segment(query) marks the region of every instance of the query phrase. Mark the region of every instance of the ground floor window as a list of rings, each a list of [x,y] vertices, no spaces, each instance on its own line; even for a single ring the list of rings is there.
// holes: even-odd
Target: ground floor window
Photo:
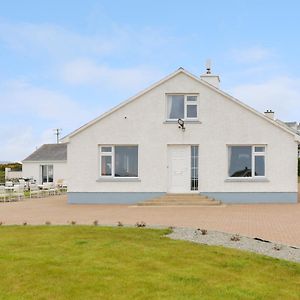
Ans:
[[[100,177],[138,177],[138,146],[134,145],[115,145],[113,146],[100,146]]]
[[[53,182],[53,165],[42,165],[40,166],[41,170],[41,179],[42,183],[47,182]]]
[[[192,145],[191,148],[191,191],[197,191],[198,189],[198,151],[199,153],[198,146],[196,146]]]
[[[229,168],[228,173],[229,177],[264,177],[265,175],[265,145],[254,145],[250,146],[228,146],[229,152],[228,150],[229,156]]]

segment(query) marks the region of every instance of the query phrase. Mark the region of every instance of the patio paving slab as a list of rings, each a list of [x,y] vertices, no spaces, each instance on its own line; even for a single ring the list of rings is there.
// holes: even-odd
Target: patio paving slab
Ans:
[[[148,225],[177,226],[181,227],[202,228],[210,230],[220,231],[252,237],[257,237],[280,243],[289,245],[300,246],[300,203],[296,204],[262,204],[240,205],[204,206],[190,207],[192,206],[168,207],[142,207],[123,205],[73,205],[67,204],[67,195],[62,196],[54,196],[46,198],[28,199],[18,202],[0,203],[0,221],[7,225],[27,223],[32,225],[45,224],[46,220],[54,224],[66,225],[75,220],[77,224],[92,224],[94,220],[98,220],[98,223],[104,225],[116,225],[119,220],[124,224],[129,224],[133,225],[138,221],[143,221]]]

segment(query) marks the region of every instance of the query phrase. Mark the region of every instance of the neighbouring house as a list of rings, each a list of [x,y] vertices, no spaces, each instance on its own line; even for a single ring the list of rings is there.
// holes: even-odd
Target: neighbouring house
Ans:
[[[9,180],[22,178],[23,176],[22,170],[18,171],[12,170],[11,168],[7,167],[5,169],[5,180]]]
[[[197,77],[180,67],[178,70],[138,94],[76,130],[61,140],[67,144],[68,152],[68,203],[134,203],[157,197],[166,193],[201,194],[229,203],[295,203],[297,199],[297,148],[300,137],[287,127],[274,120],[274,114],[271,110],[262,114],[219,89],[219,77],[211,74],[209,68],[206,74]]]
[[[286,125],[293,130],[300,136],[300,123],[294,122],[285,122]],[[300,144],[299,142],[298,149],[298,158],[300,158]]]
[[[41,184],[47,182],[53,182],[62,181],[62,180],[66,181],[67,175],[67,144],[62,143],[60,144],[44,144],[30,155],[22,161],[23,165],[23,170],[22,168],[24,178],[33,178],[37,183]]]

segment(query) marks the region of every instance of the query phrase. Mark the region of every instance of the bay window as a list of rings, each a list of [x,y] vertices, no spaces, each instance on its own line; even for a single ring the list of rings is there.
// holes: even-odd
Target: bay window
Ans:
[[[228,173],[229,177],[250,177],[254,178],[259,177],[265,177],[265,146],[258,145],[256,146],[228,146],[229,152],[229,168]]]
[[[100,177],[138,177],[138,146],[132,145],[116,145],[114,146],[100,146]]]

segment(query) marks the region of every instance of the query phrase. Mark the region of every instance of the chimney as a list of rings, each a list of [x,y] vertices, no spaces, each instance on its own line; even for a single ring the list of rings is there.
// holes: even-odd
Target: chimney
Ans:
[[[209,60],[207,60],[206,65],[206,73],[200,76],[201,79],[212,85],[217,88],[219,88],[220,83],[220,79],[218,75],[215,75],[211,74],[211,61]]]
[[[273,120],[275,119],[274,116],[274,112],[272,110],[268,110],[264,112],[265,116]]]

